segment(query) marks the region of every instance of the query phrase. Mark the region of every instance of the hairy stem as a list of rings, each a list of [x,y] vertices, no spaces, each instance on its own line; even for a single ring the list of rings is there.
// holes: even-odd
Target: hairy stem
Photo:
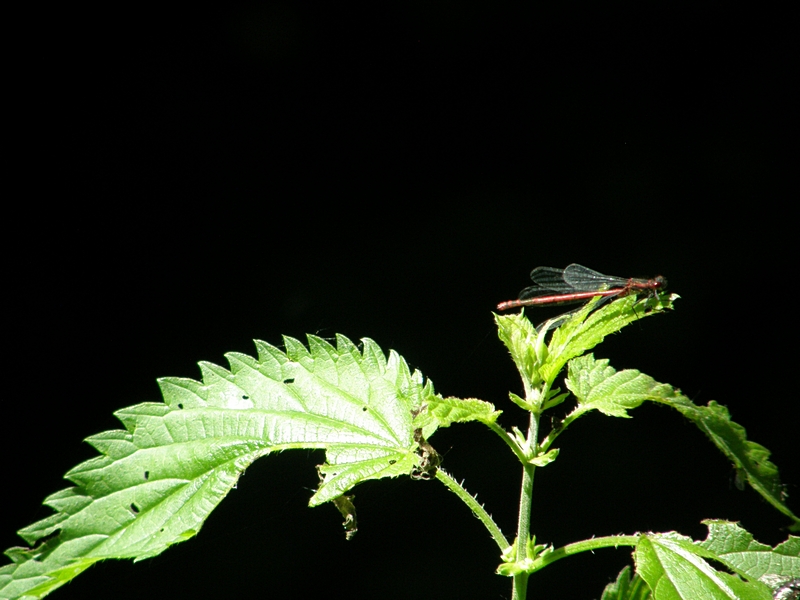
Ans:
[[[510,545],[500,529],[482,505],[454,479],[446,472],[439,468],[436,473],[436,478],[443,483],[465,503],[485,526],[501,550],[502,551],[506,550]]]
[[[501,438],[511,449],[520,461],[524,464],[528,462],[529,458],[513,437],[495,422],[484,423]]]
[[[639,540],[639,535],[622,535],[618,536],[608,536],[572,543],[548,553],[544,553],[537,558],[532,563],[532,572],[539,570],[556,561],[569,556],[602,548],[625,546],[636,546]]]
[[[533,482],[535,467],[527,462],[523,464],[523,472],[520,496],[516,548],[516,561],[521,562],[528,558],[527,554],[528,542],[530,535],[530,523],[532,499]],[[512,600],[525,600],[527,593],[527,583],[530,573],[525,571],[514,575],[512,595]],[[527,450],[531,451],[535,449],[537,443],[539,422],[539,416],[531,411],[527,439]]]

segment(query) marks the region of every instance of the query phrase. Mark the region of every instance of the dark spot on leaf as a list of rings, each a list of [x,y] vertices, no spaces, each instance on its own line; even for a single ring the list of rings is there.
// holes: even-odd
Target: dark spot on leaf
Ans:
[[[144,478],[145,480],[149,479],[149,471],[145,471],[144,474]]]
[[[390,459],[389,464],[392,465],[396,464],[397,461],[395,460],[391,460]]]
[[[294,378],[288,378],[283,381],[284,384],[290,384],[294,382]]]
[[[245,395],[244,396],[243,394],[242,399],[247,400],[249,399],[249,396]]]
[[[367,410],[368,412],[368,407],[364,406],[363,408],[362,406],[362,411],[366,412]]]
[[[130,506],[130,508],[134,514],[138,514],[139,513],[139,509],[133,502]]]
[[[178,406],[179,409],[183,409],[184,408],[182,403],[179,403]]]

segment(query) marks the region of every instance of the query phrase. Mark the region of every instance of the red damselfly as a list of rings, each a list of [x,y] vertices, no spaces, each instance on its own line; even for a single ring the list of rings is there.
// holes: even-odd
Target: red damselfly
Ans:
[[[665,289],[668,281],[663,277],[658,276],[652,279],[623,278],[605,275],[578,264],[573,263],[562,269],[550,267],[536,267],[530,275],[534,284],[522,290],[518,299],[502,302],[496,306],[499,311],[526,306],[547,305],[555,305],[585,302],[597,296],[607,299],[638,293],[644,291],[652,292]]]

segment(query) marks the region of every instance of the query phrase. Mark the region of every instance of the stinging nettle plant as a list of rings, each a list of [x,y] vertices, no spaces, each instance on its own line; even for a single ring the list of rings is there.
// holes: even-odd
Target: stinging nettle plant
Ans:
[[[707,539],[700,541],[672,532],[609,536],[574,542],[561,548],[537,542],[530,525],[534,470],[552,465],[559,454],[554,442],[574,421],[594,410],[611,417],[629,417],[628,412],[647,401],[671,406],[700,428],[735,466],[738,476],[790,520],[789,530],[800,531],[800,519],[785,505],[785,494],[767,449],[746,439],[744,429],[730,419],[726,408],[714,402],[699,407],[675,389],[634,370],[617,370],[588,352],[605,338],[635,320],[669,310],[676,296],[660,293],[641,299],[631,294],[599,308],[595,299],[550,332],[550,323],[536,329],[523,314],[495,317],[501,338],[521,374],[524,395],[509,394],[511,400],[529,413],[527,431],[500,426],[494,405],[480,400],[443,397],[393,350],[387,356],[372,340],[364,339],[360,347],[339,335],[334,346],[317,336],[308,336],[308,345],[285,337],[285,350],[257,341],[258,359],[235,352],[227,355],[231,370],[201,362],[203,382],[180,378],[160,379],[164,403],[143,403],[115,412],[126,429],[103,432],[86,440],[102,454],[73,468],[65,476],[75,485],[51,495],[43,502],[56,513],[18,532],[30,547],[15,547],[4,552],[12,562],[0,568],[0,599],[40,599],[102,559],[146,559],[196,535],[213,508],[227,495],[249,464],[268,453],[292,449],[326,449],[326,462],[318,467],[320,484],[310,501],[312,507],[331,501],[341,511],[348,540],[357,531],[356,510],[349,492],[361,481],[401,476],[437,480],[461,499],[484,525],[499,549],[497,573],[511,578],[514,600],[526,598],[529,577],[553,562],[581,552],[631,546],[635,571],[626,567],[604,591],[602,600],[639,600],[728,599],[751,600],[796,599],[800,593],[800,537],[792,535],[774,548],[760,543],[736,523],[709,519]],[[483,506],[441,467],[441,459],[430,441],[438,428],[476,420],[501,437],[523,468],[516,538],[507,539]],[[576,406],[547,432],[539,431],[543,413],[569,400]],[[566,367],[565,392],[553,386]]]

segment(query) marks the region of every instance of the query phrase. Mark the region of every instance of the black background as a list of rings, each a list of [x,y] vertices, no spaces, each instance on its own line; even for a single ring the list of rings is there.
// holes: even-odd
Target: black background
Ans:
[[[679,387],[696,402],[721,401],[754,440],[770,447],[798,511],[797,406],[794,347],[797,329],[790,272],[796,265],[796,187],[788,157],[796,139],[790,90],[796,44],[782,31],[780,15],[746,12],[727,3],[532,3],[521,9],[476,2],[373,3],[372,7],[311,6],[277,2],[211,9],[123,9],[26,15],[18,20],[19,58],[12,69],[9,174],[3,235],[5,322],[3,548],[21,543],[14,531],[51,513],[40,500],[65,486],[62,473],[96,453],[80,439],[118,426],[113,410],[160,397],[155,378],[167,375],[198,377],[197,360],[223,363],[225,351],[254,352],[253,337],[280,345],[282,334],[367,337],[402,354],[446,395],[482,398],[505,410],[501,424],[524,426],[524,414],[506,399],[521,386],[491,323],[493,306],[526,286],[531,267],[576,262],[619,276],[666,276],[680,298],[673,313],[636,323],[595,350],[618,368],[634,368]],[[511,581],[493,574],[500,557],[492,541],[464,506],[438,483],[403,479],[369,482],[355,489],[361,530],[347,543],[334,507],[307,508],[322,453],[293,451],[256,462],[195,538],[145,562],[113,561],[99,564],[54,594],[56,598],[319,597],[338,592],[350,598],[509,598]],[[561,436],[559,461],[535,475],[533,532],[557,546],[596,535],[673,530],[702,539],[704,517],[738,520],[764,543],[780,543],[787,521],[753,492],[736,490],[731,467],[701,434],[674,411],[645,405],[626,420],[590,415]],[[432,440],[449,470],[485,503],[507,535],[513,537],[520,470],[498,439],[476,423],[439,431]],[[563,560],[531,578],[529,598],[595,598],[630,558],[629,549],[607,550]]]

